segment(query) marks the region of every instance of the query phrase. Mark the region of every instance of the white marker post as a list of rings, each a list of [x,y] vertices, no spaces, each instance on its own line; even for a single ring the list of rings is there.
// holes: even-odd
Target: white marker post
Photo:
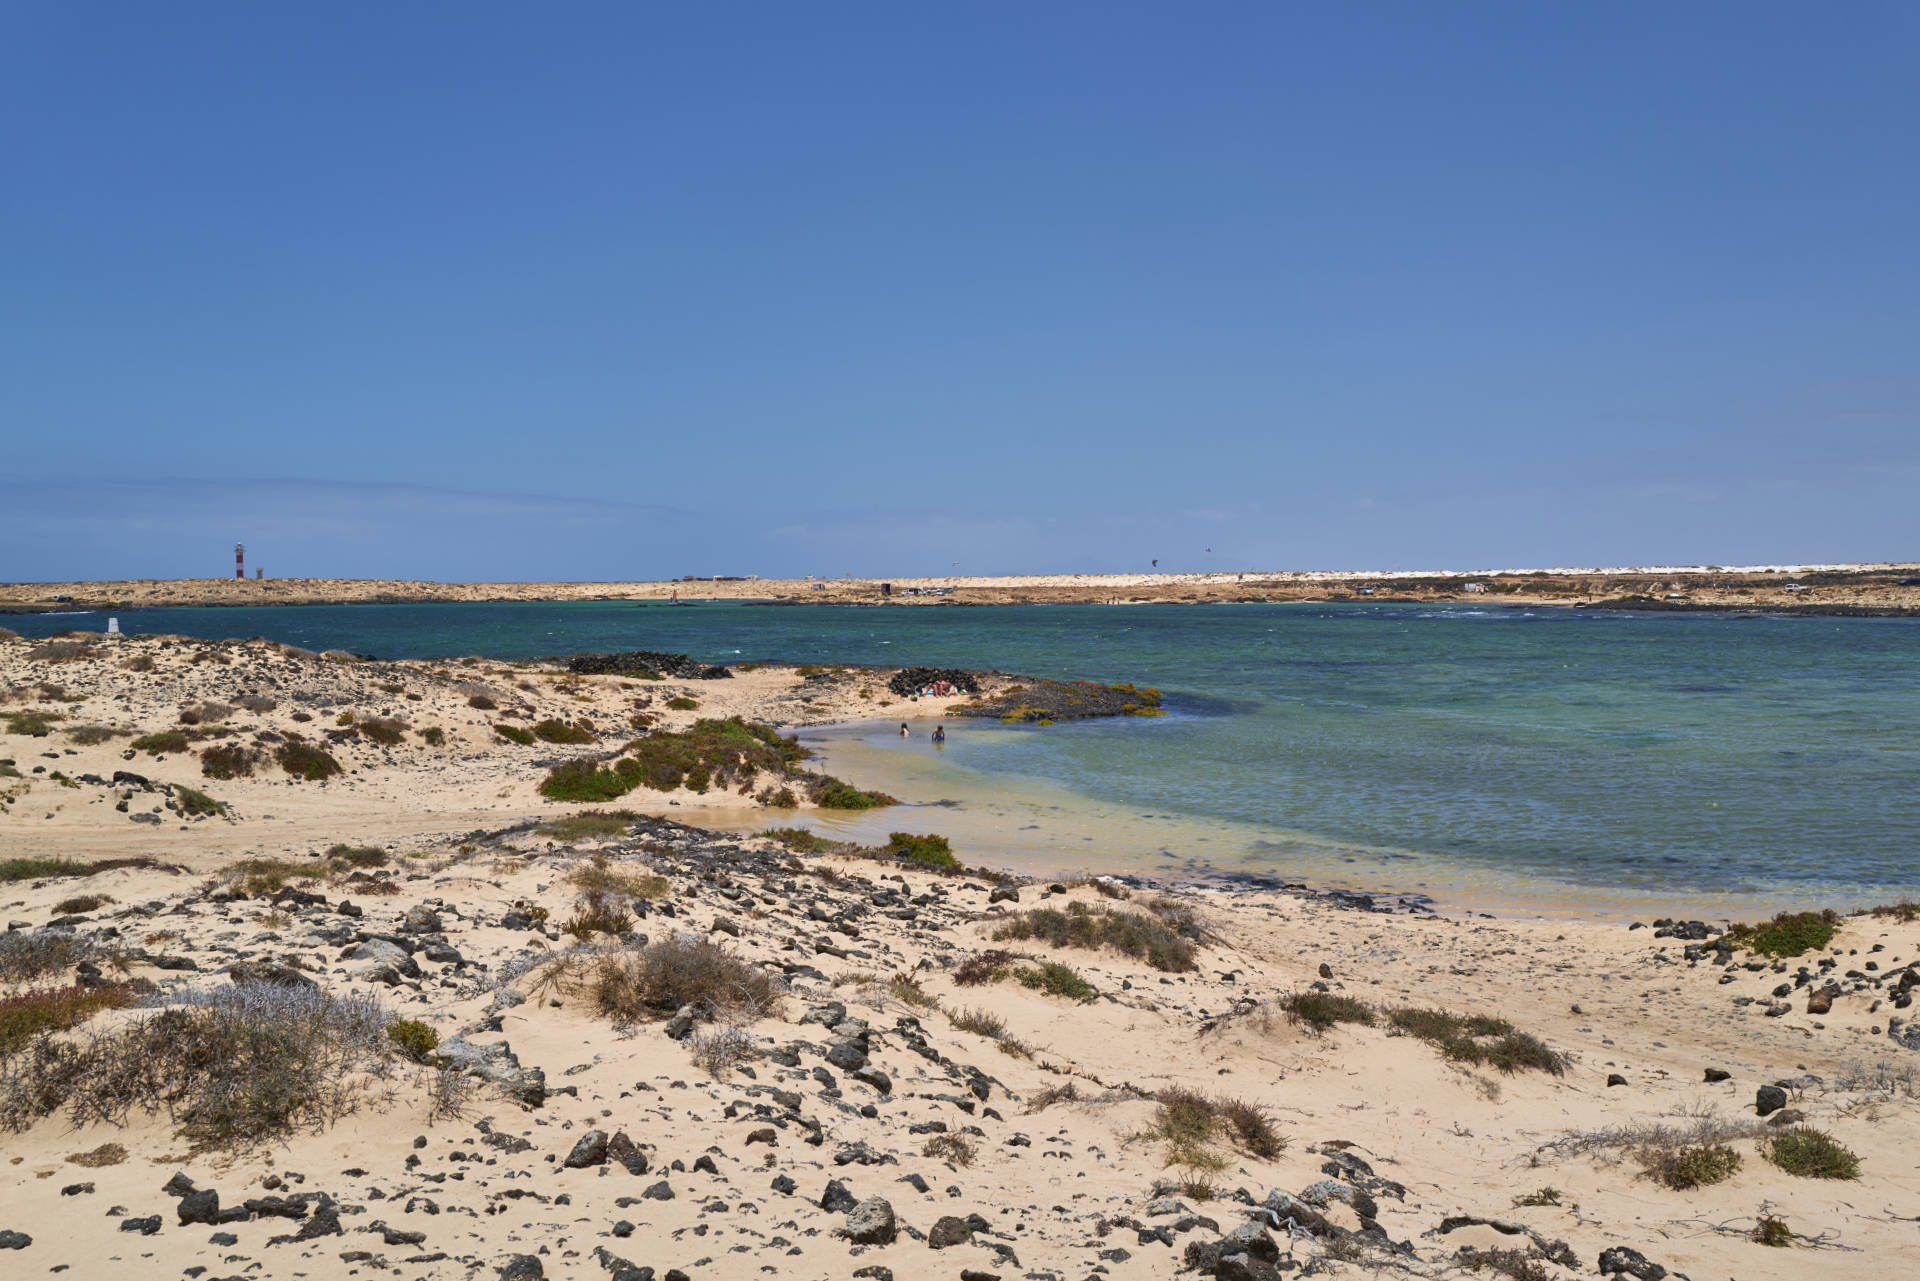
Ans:
[[[114,637],[118,637],[122,636],[117,617],[109,617],[107,624],[106,635]]]

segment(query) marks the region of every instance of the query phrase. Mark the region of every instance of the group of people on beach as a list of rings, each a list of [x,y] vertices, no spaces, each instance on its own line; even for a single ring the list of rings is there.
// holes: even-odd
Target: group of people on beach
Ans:
[[[957,692],[952,683],[943,678],[932,682],[918,690],[917,693],[922,696],[951,696]]]

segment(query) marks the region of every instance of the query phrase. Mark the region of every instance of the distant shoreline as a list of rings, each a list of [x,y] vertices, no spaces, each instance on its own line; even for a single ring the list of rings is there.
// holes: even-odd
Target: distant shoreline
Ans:
[[[182,607],[217,608],[276,605],[604,602],[661,603],[749,602],[770,605],[846,604],[933,607],[1022,604],[1273,603],[1471,603],[1492,606],[1564,606],[1646,611],[1775,613],[1875,617],[1920,617],[1920,562],[1850,565],[1707,566],[1467,571],[1254,571],[1194,574],[1035,575],[996,577],[793,579],[715,578],[630,582],[456,583],[398,580],[300,579],[196,579],[0,584],[0,614],[18,615]]]

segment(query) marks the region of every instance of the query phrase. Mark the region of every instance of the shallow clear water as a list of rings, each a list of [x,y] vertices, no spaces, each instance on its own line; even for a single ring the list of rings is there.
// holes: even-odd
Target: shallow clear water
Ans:
[[[1278,605],[944,608],[577,604],[290,607],[120,612],[123,631],[252,636],[394,658],[480,654],[513,658],[622,647],[682,650],[720,661],[770,659],[988,667],[1034,675],[1135,681],[1168,691],[1169,717],[967,733],[964,756],[924,783],[983,801],[996,777],[1089,805],[1118,824],[1187,823],[1175,858],[1290,874],[1312,854],[1410,860],[1487,882],[1508,874],[1594,888],[1724,890],[1911,889],[1920,870],[1920,620],[1637,614],[1541,609]],[[30,634],[105,626],[101,615],[8,617],[5,624]],[[1119,846],[1150,849],[1135,830]],[[860,750],[856,733],[833,751]]]

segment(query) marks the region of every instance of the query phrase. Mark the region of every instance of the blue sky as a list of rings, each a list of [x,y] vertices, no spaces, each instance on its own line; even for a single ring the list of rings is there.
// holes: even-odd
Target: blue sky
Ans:
[[[0,580],[222,574],[236,539],[274,576],[549,578],[1090,570],[1413,567],[1920,558],[1914,515],[1920,484],[1920,9],[1904,4],[800,5],[151,5],[13,0],[0,27]]]

